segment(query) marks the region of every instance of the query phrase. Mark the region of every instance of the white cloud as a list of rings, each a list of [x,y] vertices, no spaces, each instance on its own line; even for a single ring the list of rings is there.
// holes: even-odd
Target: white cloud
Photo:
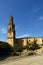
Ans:
[[[18,38],[29,37],[31,35],[29,34],[23,34],[21,35],[16,37]]]
[[[5,28],[1,28],[0,31],[0,32],[4,34],[8,32],[7,31]]]

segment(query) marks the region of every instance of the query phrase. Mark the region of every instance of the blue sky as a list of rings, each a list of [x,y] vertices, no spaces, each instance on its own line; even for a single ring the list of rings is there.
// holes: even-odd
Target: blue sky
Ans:
[[[7,30],[9,21],[9,17],[12,15],[14,19],[15,26],[16,32],[16,37],[43,37],[43,0],[0,0],[0,40],[6,41],[7,39]]]

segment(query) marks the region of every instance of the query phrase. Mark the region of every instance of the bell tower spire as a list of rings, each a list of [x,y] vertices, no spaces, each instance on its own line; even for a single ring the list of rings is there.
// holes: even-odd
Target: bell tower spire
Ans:
[[[8,26],[8,33],[7,42],[12,46],[14,46],[15,38],[15,25],[13,21],[13,17],[11,16],[10,15],[10,20]]]
[[[10,16],[10,23],[13,23],[13,18],[14,17]]]

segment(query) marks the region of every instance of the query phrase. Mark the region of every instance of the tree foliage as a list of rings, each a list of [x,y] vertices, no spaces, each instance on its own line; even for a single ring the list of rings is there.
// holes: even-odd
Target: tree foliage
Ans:
[[[17,43],[15,43],[14,48],[14,52],[21,52],[23,48],[22,45],[21,45]]]
[[[0,56],[7,55],[7,54],[11,54],[13,51],[13,49],[8,43],[4,42],[0,42]]]
[[[34,40],[34,42],[30,43],[29,43],[27,39],[27,50],[35,51],[36,50],[41,48],[39,44],[38,45],[36,41],[38,40]]]

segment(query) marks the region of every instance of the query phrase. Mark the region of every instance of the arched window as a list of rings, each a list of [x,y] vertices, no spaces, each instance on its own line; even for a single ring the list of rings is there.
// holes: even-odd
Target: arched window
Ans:
[[[11,32],[11,28],[10,26],[10,30]]]

